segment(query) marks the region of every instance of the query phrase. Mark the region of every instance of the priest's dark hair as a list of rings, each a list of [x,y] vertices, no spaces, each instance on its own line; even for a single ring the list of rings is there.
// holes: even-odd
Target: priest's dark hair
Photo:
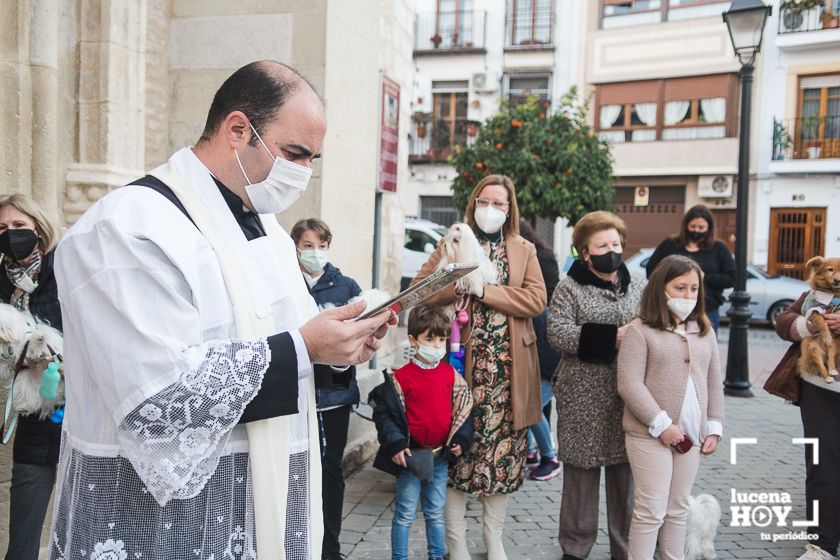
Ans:
[[[276,113],[288,99],[290,95],[303,86],[315,92],[314,87],[292,67],[276,61],[255,61],[236,70],[218,89],[211,104],[204,129],[198,143],[209,141],[218,130],[228,115],[234,111],[242,111],[261,136]],[[252,135],[248,143],[254,147],[258,142],[256,136]]]

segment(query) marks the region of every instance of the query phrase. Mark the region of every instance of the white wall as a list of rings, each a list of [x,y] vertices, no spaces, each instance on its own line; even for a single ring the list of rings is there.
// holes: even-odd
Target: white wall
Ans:
[[[840,160],[822,160],[816,163],[824,169],[833,168],[835,173],[816,173],[817,167],[811,168],[808,160],[799,160],[795,163],[802,168],[802,174],[774,174],[774,167],[778,168],[778,162],[772,160],[773,119],[790,119],[796,117],[798,92],[797,75],[840,72],[840,48],[837,43],[803,45],[794,49],[780,49],[778,44],[788,42],[789,36],[778,36],[779,12],[775,9],[765,29],[761,66],[755,86],[760,92],[759,109],[753,116],[759,121],[754,123],[752,143],[756,156],[753,169],[757,170],[757,186],[755,194],[754,214],[750,220],[754,241],[751,259],[754,263],[767,266],[770,235],[770,212],[771,208],[827,207],[826,255],[840,255],[840,164]],[[835,32],[831,30],[795,34],[800,42],[816,35],[818,39]]]

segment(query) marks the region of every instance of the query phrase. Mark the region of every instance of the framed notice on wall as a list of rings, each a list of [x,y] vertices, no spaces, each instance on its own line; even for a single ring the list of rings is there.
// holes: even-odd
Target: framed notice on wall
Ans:
[[[379,173],[378,190],[386,192],[396,192],[397,184],[399,114],[400,110],[400,89],[399,85],[383,75],[380,108],[380,136]]]

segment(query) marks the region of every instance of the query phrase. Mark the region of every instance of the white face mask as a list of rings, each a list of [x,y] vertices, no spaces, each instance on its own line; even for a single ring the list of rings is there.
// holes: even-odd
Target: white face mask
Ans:
[[[484,232],[491,235],[500,231],[504,224],[507,218],[507,214],[489,205],[485,207],[475,209],[474,216],[478,227]]]
[[[672,298],[668,296],[667,305],[672,314],[681,322],[684,322],[689,315],[693,312],[697,304],[697,299],[679,298]]]
[[[307,271],[313,274],[320,272],[324,268],[328,261],[327,251],[318,250],[301,250],[299,258],[300,262]]]
[[[427,363],[430,365],[437,365],[444,357],[447,351],[446,347],[437,348],[423,345],[422,344],[417,346],[416,355],[422,358]]]
[[[312,169],[273,155],[252,125],[252,130],[265,150],[274,158],[274,164],[265,179],[257,183],[252,183],[244,170],[237,151],[235,150],[236,160],[247,182],[246,192],[256,212],[260,214],[274,214],[282,212],[291,207],[306,189],[312,174]]]

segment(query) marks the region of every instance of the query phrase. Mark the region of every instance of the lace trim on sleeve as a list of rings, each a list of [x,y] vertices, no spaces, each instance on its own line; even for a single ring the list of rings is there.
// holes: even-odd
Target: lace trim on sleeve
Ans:
[[[125,417],[118,429],[121,454],[130,461],[151,494],[162,507],[173,498],[184,499],[197,495],[215,471],[232,429],[236,426],[246,406],[258,393],[270,359],[269,343],[262,341],[230,341],[208,345],[204,359],[195,367],[185,372],[178,381],[144,401]]]

